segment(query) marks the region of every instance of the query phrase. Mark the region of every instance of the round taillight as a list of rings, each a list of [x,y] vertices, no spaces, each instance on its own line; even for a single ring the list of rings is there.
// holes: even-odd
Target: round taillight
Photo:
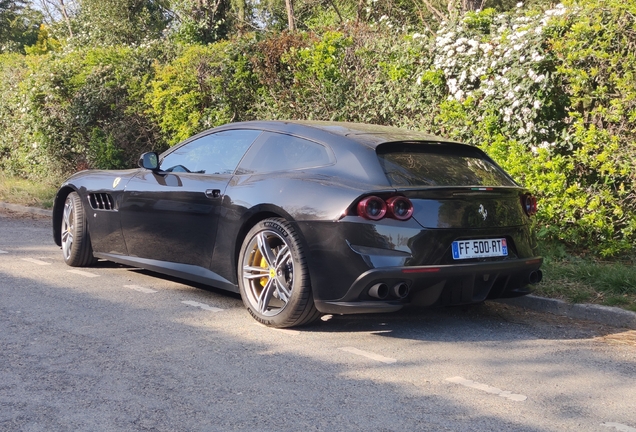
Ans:
[[[407,198],[402,196],[396,196],[388,199],[387,204],[388,211],[390,216],[394,218],[402,221],[407,220],[412,217],[413,211],[413,205],[411,201]]]
[[[387,206],[385,202],[381,198],[374,196],[370,196],[363,199],[358,203],[357,207],[358,215],[364,218],[372,220],[380,220],[386,215],[387,211]]]
[[[530,194],[526,194],[522,196],[522,204],[525,211],[527,215],[532,216],[536,214],[537,212],[537,202],[536,198],[532,195]]]

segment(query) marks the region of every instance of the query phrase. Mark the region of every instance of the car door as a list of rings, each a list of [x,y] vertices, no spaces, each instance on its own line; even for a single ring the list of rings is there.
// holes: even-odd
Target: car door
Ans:
[[[208,267],[211,261],[218,224],[226,187],[243,155],[261,131],[254,130],[230,130],[199,136],[164,154],[158,171],[142,170],[126,185],[122,205],[120,209],[122,229],[129,255],[142,258]]]

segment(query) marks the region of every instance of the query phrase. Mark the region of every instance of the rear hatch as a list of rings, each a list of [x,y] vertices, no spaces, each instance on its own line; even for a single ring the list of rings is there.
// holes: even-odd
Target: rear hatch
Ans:
[[[425,228],[486,228],[519,226],[527,223],[528,219],[522,208],[521,199],[525,191],[515,183],[511,177],[481,150],[467,145],[448,143],[400,142],[381,144],[376,150],[381,165],[391,185],[412,201],[414,208],[413,218]]]

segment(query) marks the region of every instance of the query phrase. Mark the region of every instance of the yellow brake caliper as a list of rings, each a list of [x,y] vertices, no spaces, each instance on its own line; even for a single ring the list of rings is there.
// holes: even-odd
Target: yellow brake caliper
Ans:
[[[260,263],[260,267],[265,269],[269,268],[268,267],[267,263],[264,257],[261,257]],[[264,287],[267,283],[269,278],[267,277],[263,277],[261,278],[260,279],[260,285]]]

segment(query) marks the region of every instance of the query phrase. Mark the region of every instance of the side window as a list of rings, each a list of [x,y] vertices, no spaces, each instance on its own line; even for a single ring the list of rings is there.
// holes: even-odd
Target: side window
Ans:
[[[289,135],[269,132],[264,132],[262,136],[246,155],[239,168],[239,173],[260,173],[318,167],[328,165],[333,162],[328,148],[315,142]]]
[[[248,148],[262,131],[256,130],[232,130],[219,132],[207,135],[190,142],[167,154],[161,162],[160,169],[167,172],[186,172],[212,174],[232,174]]]

